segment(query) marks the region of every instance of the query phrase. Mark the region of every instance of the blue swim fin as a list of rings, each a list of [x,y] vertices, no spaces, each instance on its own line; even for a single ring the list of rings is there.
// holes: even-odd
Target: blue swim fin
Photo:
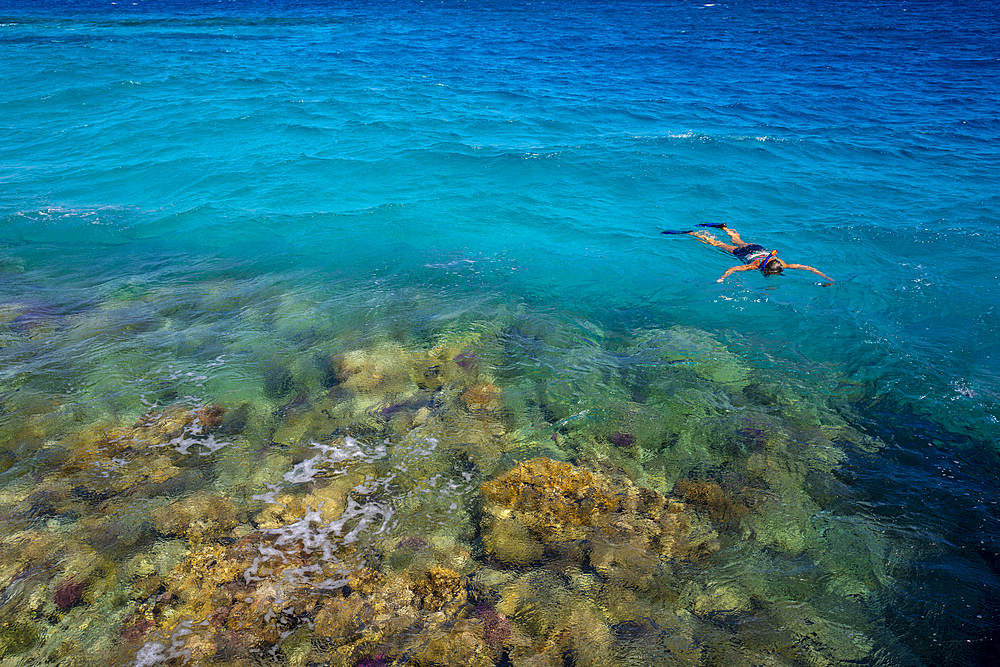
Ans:
[[[725,223],[701,223],[696,226],[702,227],[706,227],[722,229],[726,227]]]
[[[682,231],[678,230],[666,230],[661,232],[662,234],[666,234],[670,235],[675,234],[690,234],[693,230]]]

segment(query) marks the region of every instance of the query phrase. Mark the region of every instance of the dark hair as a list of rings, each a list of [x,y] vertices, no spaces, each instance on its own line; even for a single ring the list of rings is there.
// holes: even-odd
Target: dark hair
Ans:
[[[769,261],[766,265],[762,270],[763,275],[768,276],[773,275],[777,275],[781,274],[783,270],[783,266],[777,261]]]

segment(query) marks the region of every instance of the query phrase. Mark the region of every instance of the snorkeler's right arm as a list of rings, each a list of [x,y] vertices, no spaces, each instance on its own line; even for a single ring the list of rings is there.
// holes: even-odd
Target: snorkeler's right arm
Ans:
[[[753,270],[758,268],[752,264],[747,264],[745,265],[739,265],[729,268],[717,281],[717,283],[721,283],[734,272],[740,271]]]

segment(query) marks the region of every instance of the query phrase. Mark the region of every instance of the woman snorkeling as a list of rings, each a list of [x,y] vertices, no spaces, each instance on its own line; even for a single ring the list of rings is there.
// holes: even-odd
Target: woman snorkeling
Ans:
[[[687,234],[695,237],[704,243],[724,249],[744,263],[730,268],[716,281],[721,283],[735,271],[759,270],[766,276],[781,274],[784,268],[810,271],[829,281],[826,285],[831,284],[833,280],[815,268],[805,265],[787,263],[777,257],[777,250],[768,251],[758,244],[744,242],[737,231],[729,228],[723,223],[705,223],[697,226],[717,228],[725,231],[733,244],[728,244],[717,239],[709,233],[695,230],[681,231],[668,230],[661,233],[666,234]]]

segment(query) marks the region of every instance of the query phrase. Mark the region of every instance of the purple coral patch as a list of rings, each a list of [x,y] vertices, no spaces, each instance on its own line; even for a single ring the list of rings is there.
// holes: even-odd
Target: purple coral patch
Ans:
[[[455,355],[454,360],[457,365],[463,369],[467,369],[478,364],[479,359],[475,353],[466,351]]]
[[[397,546],[401,549],[412,551],[419,551],[428,547],[429,545],[427,541],[421,537],[417,536],[407,536],[400,540]]]
[[[624,432],[615,432],[610,438],[610,442],[619,447],[628,447],[634,445],[636,441],[636,437],[630,433]]]
[[[483,625],[485,642],[493,649],[498,649],[510,640],[511,634],[511,628],[510,623],[506,617],[489,604],[481,604],[476,607],[475,616]]]
[[[764,448],[767,442],[767,435],[764,430],[752,426],[749,426],[738,429],[738,433],[742,437],[743,443],[747,450],[752,451],[758,451]]]
[[[56,588],[54,595],[54,601],[58,608],[64,611],[78,604],[81,600],[86,585],[85,581],[66,580],[59,584]]]
[[[353,667],[384,667],[387,663],[387,659],[384,653],[381,652],[373,656],[368,656],[360,658],[354,663]]]

